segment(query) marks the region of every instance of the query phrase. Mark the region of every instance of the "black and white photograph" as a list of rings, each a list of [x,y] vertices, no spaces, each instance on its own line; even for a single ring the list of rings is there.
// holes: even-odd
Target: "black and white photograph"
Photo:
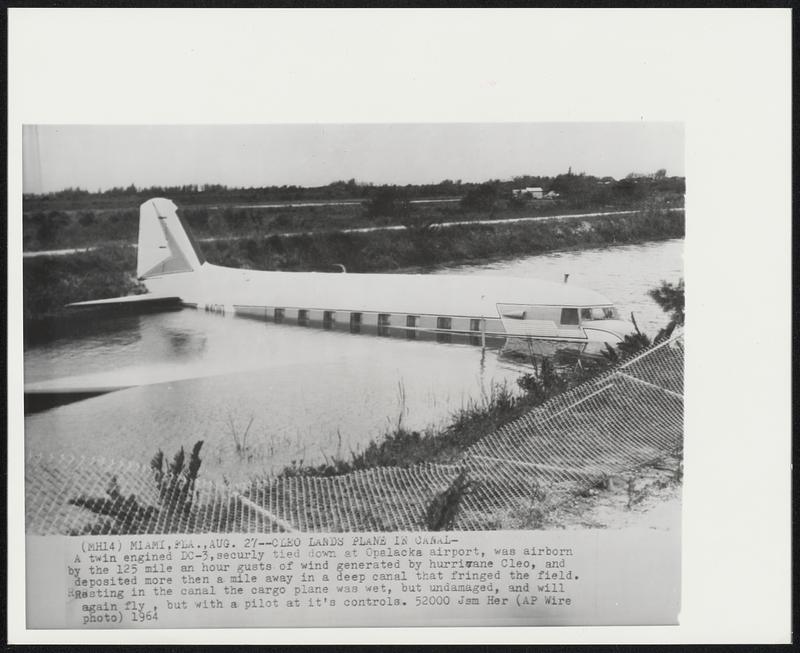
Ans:
[[[680,124],[540,124],[204,126],[26,126],[24,179],[26,519],[32,535],[108,535],[234,533],[448,532],[643,527],[679,531],[682,473],[684,283],[682,273],[684,222],[683,130]],[[428,591],[474,590],[459,571],[439,576]],[[411,582],[407,570],[394,570],[384,580]]]
[[[354,531],[536,529],[577,525],[618,526],[658,506],[656,525],[677,528],[682,462],[682,416],[684,179],[682,125],[585,125],[544,124],[219,127],[26,126],[26,167],[32,177],[25,196],[26,438],[29,529],[38,534],[124,534],[173,532]],[[517,165],[519,175],[499,177]]]
[[[693,199],[692,123],[679,115],[578,119],[568,110],[533,119],[318,119],[158,120],[39,119],[32,113],[15,116],[19,147],[8,156],[21,174],[9,216],[21,245],[18,280],[21,372],[19,433],[26,559],[26,620],[29,631],[424,626],[673,626],[681,624],[687,500],[683,484],[706,485],[708,456],[686,443],[685,399],[694,404],[703,391],[684,392],[685,365],[709,327],[704,307],[693,313],[692,234],[706,219]]]

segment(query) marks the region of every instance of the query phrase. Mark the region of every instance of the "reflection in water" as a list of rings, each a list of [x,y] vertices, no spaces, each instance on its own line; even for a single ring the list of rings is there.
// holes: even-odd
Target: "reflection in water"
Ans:
[[[389,338],[366,335],[372,328],[358,324],[361,334],[351,334],[351,323],[310,324],[308,328],[189,310],[113,318],[60,325],[45,344],[27,347],[25,354],[26,383],[128,384],[137,386],[25,416],[27,452],[50,451],[133,460],[146,463],[159,447],[168,455],[201,439],[205,440],[202,475],[238,481],[261,471],[277,470],[294,461],[314,463],[336,456],[344,457],[402,423],[405,428],[419,430],[448,421],[456,410],[491,394],[492,383],[504,383],[514,390],[516,378],[526,369],[523,362],[497,355],[502,342],[489,342],[486,351],[470,343],[470,336],[452,335],[452,343],[438,343],[435,333],[408,340],[406,330],[389,328]],[[618,303],[621,313],[635,310],[641,327],[653,334],[667,319],[646,293],[662,279],[675,281],[681,273],[682,240],[662,243],[558,254],[451,270],[457,274],[498,273],[560,279],[565,271],[574,283],[599,290]],[[236,442],[249,427],[246,451],[237,454]]]
[[[174,355],[180,357],[190,355],[194,355],[199,356],[203,354],[206,348],[207,340],[204,335],[200,334],[174,330],[166,330],[166,334]]]
[[[77,311],[73,313],[67,313],[56,318],[46,318],[32,323],[26,326],[24,334],[24,346],[26,350],[35,347],[40,348],[56,344],[62,341],[71,341],[78,339],[95,337],[104,342],[115,342],[121,345],[126,345],[128,339],[140,337],[136,328],[141,317],[140,315],[106,315],[101,318],[95,313],[88,311]]]
[[[602,359],[597,348],[587,353],[585,346],[571,343],[562,343],[550,341],[540,341],[519,337],[509,337],[505,341],[498,355],[504,360],[524,363],[539,362],[546,357],[558,366],[574,366],[579,360],[589,363],[594,359]]]

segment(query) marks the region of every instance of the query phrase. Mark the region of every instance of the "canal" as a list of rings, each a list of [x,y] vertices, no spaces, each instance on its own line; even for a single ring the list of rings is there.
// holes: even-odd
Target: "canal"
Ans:
[[[457,410],[485,401],[498,384],[516,390],[515,381],[526,367],[500,355],[502,348],[495,344],[485,350],[473,344],[387,338],[271,323],[185,309],[180,311],[97,320],[25,349],[25,385],[70,387],[129,386],[125,389],[25,415],[26,453],[63,453],[147,462],[159,447],[170,457],[180,446],[189,447],[197,440],[204,439],[202,476],[238,481],[256,473],[277,471],[291,462],[318,463],[332,457],[344,457],[399,426],[419,430],[445,424]],[[646,293],[662,280],[677,281],[682,275],[683,240],[561,253],[438,270],[454,275],[493,274],[534,277],[560,281],[569,273],[568,283],[591,288],[609,296],[626,316],[633,312],[641,329],[653,336],[668,320]]]

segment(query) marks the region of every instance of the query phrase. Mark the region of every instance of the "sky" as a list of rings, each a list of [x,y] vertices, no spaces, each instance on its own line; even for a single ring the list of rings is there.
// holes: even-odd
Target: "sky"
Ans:
[[[362,183],[406,185],[439,182],[446,179],[476,182],[526,175],[553,176],[567,171],[620,178],[632,172],[650,173],[663,168],[670,175],[684,175],[684,132],[682,123],[462,123],[416,124],[179,125],[122,126],[102,125],[36,125],[23,127],[23,190],[27,193],[51,192],[74,186],[93,191],[134,184],[138,187],[215,183],[235,187],[284,185],[317,186],[353,178]]]

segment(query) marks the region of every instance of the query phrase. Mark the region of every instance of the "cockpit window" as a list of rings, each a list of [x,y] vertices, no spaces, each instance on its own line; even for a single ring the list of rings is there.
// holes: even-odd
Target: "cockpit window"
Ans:
[[[581,321],[604,320],[616,320],[620,318],[616,308],[607,306],[603,307],[581,308]]]
[[[579,325],[578,312],[578,308],[562,308],[561,313],[561,325]]]

